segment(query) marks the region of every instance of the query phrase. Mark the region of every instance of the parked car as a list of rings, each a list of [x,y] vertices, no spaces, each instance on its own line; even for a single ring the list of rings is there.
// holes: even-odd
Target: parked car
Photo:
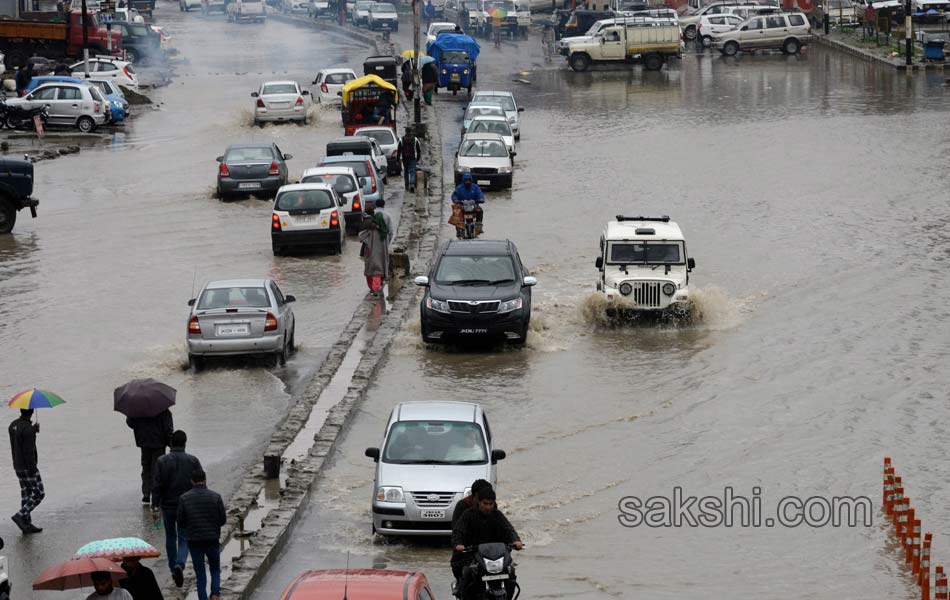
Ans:
[[[144,23],[145,21],[144,17],[136,9],[127,7],[123,8],[114,8],[114,19],[120,21],[124,21],[136,23]]]
[[[508,149],[509,153],[514,153],[514,136],[507,118],[500,116],[482,116],[474,118],[470,123],[465,134],[486,133],[492,133],[500,135],[503,139]]]
[[[273,207],[271,230],[272,249],[274,255],[279,256],[286,248],[319,247],[326,247],[334,254],[341,254],[345,243],[345,236],[343,214],[343,201],[330,184],[321,182],[311,182],[283,186],[278,190]]]
[[[254,115],[254,125],[260,125],[266,122],[298,121],[307,124],[308,120],[308,111],[312,104],[310,92],[306,90],[302,90],[296,81],[272,81],[263,83],[257,92],[252,92],[251,97],[255,98]]]
[[[373,126],[360,128],[357,133],[361,136],[372,138],[378,145],[382,153],[387,158],[387,170],[389,175],[400,175],[402,170],[400,157],[397,156],[397,150],[399,142],[392,128],[387,126]]]
[[[351,166],[335,166],[319,167],[305,170],[299,183],[308,183],[321,182],[332,186],[334,190],[341,197],[343,204],[342,208],[344,216],[344,221],[347,228],[354,228],[359,225],[363,217],[364,210],[361,192],[362,187],[356,172]]]
[[[504,139],[501,135],[490,133],[471,133],[463,136],[456,154],[454,172],[456,185],[460,184],[463,173],[471,173],[475,183],[481,187],[502,188],[511,188],[512,182],[513,160],[517,153],[509,151]]]
[[[788,13],[753,17],[740,25],[737,29],[714,36],[712,46],[727,56],[734,56],[741,51],[751,51],[765,49],[781,49],[784,54],[797,54],[804,45],[810,44],[812,37],[811,28],[807,17],[802,13]]]
[[[370,156],[378,174],[382,177],[383,183],[388,183],[388,159],[374,138],[362,135],[362,128],[357,135],[341,137],[327,143],[326,150],[326,156],[363,155]]]
[[[32,217],[36,219],[39,200],[32,197],[34,178],[34,165],[32,161],[0,156],[0,234],[9,234],[16,224],[17,214],[20,210],[29,209]]]
[[[113,21],[112,26],[112,31],[119,31],[122,35],[122,46],[129,62],[137,63],[143,60],[156,60],[163,56],[160,34],[152,29],[148,24]]]
[[[222,200],[231,195],[240,194],[272,194],[288,183],[288,170],[286,161],[292,159],[292,155],[283,153],[276,144],[238,144],[229,146],[224,155],[215,158],[219,164],[217,179],[217,195]]]
[[[201,8],[202,4],[201,0],[179,0],[179,9],[183,12],[187,12],[194,8]]]
[[[688,40],[693,40],[697,38],[698,34],[698,29],[697,25],[704,16],[711,16],[730,12],[733,8],[740,7],[746,7],[751,8],[759,5],[755,2],[716,2],[705,6],[690,15],[680,17],[679,22],[682,29],[684,38]]]
[[[482,104],[493,103],[500,104],[503,108],[507,117],[516,140],[520,140],[520,114],[525,109],[518,107],[514,96],[511,92],[503,91],[479,91],[474,94],[471,102],[474,104]]]
[[[330,69],[324,69],[318,72],[312,84],[317,87],[316,97],[318,102],[322,104],[341,104],[341,93],[344,85],[349,81],[356,79],[356,74],[352,69],[340,68],[332,68]]]
[[[266,20],[266,9],[263,1],[259,0],[234,0],[226,4],[226,13],[229,21],[235,22],[248,21],[252,21],[262,23]]]
[[[334,569],[332,570],[308,570],[293,580],[282,593],[280,600],[337,600],[343,598],[383,600],[435,600],[435,596],[430,587],[425,575],[417,571],[402,571],[382,569]]]
[[[189,300],[190,311],[187,323],[186,335],[189,363],[193,369],[200,370],[208,357],[244,355],[263,355],[273,357],[274,364],[285,364],[289,354],[295,350],[295,319],[291,304],[297,300],[291,295],[284,296],[274,281],[267,279],[240,279],[208,282],[201,290],[197,297]]]
[[[346,166],[352,168],[359,178],[364,208],[368,203],[374,203],[384,196],[384,185],[376,170],[371,157],[366,155],[361,156],[345,155],[343,156],[331,156],[323,157],[319,162],[318,167],[331,166]]]
[[[398,31],[398,14],[394,5],[387,3],[374,2],[369,6],[367,21],[367,25],[370,30],[386,30],[395,32]]]
[[[281,0],[280,7],[284,12],[293,13],[310,13],[311,0]]]
[[[110,107],[108,122],[115,123],[123,121],[129,115],[129,104],[125,98],[119,86],[115,84],[111,80],[90,78],[91,79],[82,79],[66,76],[34,76],[23,92],[28,94],[41,85],[49,83],[59,83],[88,84],[96,86],[109,103]]]
[[[99,79],[111,79],[119,85],[134,90],[138,90],[139,84],[134,68],[130,62],[108,57],[99,56],[89,59],[89,76]],[[70,66],[70,72],[74,77],[85,78],[85,61],[81,61]]]
[[[413,401],[397,404],[390,414],[380,447],[367,448],[365,454],[376,462],[372,502],[373,532],[382,535],[415,536],[451,535],[453,511],[456,503],[470,493],[470,484],[477,479],[484,479],[494,485],[496,481],[496,463],[506,457],[506,452],[495,447],[488,420],[480,406],[474,403]]]
[[[30,93],[20,98],[12,98],[6,101],[8,105],[28,109],[38,108],[46,106],[49,114],[47,124],[53,126],[76,127],[81,133],[88,133],[109,121],[109,103],[97,88],[84,83],[52,82],[38,87]]]
[[[463,115],[461,130],[463,136],[474,118],[490,116],[499,116],[507,119],[506,111],[498,104],[484,104],[472,102],[467,106]]]
[[[822,4],[822,10],[828,15],[830,23],[836,26],[854,27],[860,24],[862,17],[859,6],[849,0],[825,0]]]
[[[371,0],[360,0],[355,3],[353,11],[353,21],[356,26],[368,26],[369,14],[369,9],[375,2]]]
[[[709,16],[703,16],[696,25],[699,39],[701,40],[704,47],[708,47],[712,45],[713,36],[719,34],[736,29],[745,19],[737,15],[729,14],[720,14]]]

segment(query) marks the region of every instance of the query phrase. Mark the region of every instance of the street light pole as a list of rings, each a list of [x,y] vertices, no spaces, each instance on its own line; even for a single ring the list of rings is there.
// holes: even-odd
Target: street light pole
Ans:
[[[420,0],[412,0],[413,20],[413,75],[415,92],[414,99],[414,127],[416,136],[421,133],[421,95],[422,91],[421,78],[421,60],[419,40],[420,38]]]
[[[912,9],[912,4],[911,0],[905,0],[905,41],[906,61],[906,65],[910,66],[912,63],[912,51],[913,47],[912,42],[912,19],[911,15]]]

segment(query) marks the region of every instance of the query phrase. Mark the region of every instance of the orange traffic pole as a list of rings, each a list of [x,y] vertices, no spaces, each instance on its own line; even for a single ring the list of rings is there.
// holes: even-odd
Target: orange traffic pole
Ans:
[[[911,548],[912,552],[912,573],[919,576],[920,570],[921,531],[921,519],[914,519],[913,523]]]
[[[899,522],[903,507],[903,488],[899,484],[895,489],[893,504],[892,521],[899,534]]]
[[[887,502],[887,481],[888,469],[892,469],[891,462],[891,458],[888,456],[884,456],[884,468],[883,473],[884,477],[884,481],[883,502]]]
[[[885,514],[889,515],[892,514],[893,506],[893,495],[895,486],[894,481],[894,471],[893,467],[889,467],[885,469],[884,488],[884,498],[883,503]]]
[[[907,514],[906,515],[904,500],[902,497],[895,505],[895,535],[899,538],[901,547],[903,549],[903,529]]]
[[[904,526],[904,535],[903,544],[905,555],[905,564],[911,566],[912,562],[913,528],[915,519],[915,509],[911,508],[907,508],[906,514],[906,518]],[[905,503],[905,507],[910,505]]]
[[[947,578],[945,573],[944,575],[942,565],[937,565],[937,575],[934,600],[948,600]]]
[[[932,539],[932,532],[927,532],[924,537],[923,546],[921,552],[919,576],[918,583],[922,591],[921,596],[923,600],[930,600],[930,562]]]

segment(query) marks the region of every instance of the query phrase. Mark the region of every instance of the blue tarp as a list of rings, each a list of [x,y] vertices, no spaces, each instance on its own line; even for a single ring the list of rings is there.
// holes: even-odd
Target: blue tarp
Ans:
[[[475,62],[480,51],[480,46],[474,39],[469,36],[462,34],[443,33],[437,37],[435,41],[430,45],[429,54],[434,58],[437,63],[441,63],[442,54],[446,51],[464,51],[468,53],[471,60]]]

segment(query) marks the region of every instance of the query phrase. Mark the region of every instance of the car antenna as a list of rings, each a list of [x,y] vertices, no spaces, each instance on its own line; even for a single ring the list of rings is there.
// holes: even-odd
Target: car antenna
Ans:
[[[344,576],[345,576],[344,585],[344,595],[342,600],[348,600],[347,596],[348,584],[348,578],[349,560],[350,554],[349,550],[347,551],[346,566]]]

